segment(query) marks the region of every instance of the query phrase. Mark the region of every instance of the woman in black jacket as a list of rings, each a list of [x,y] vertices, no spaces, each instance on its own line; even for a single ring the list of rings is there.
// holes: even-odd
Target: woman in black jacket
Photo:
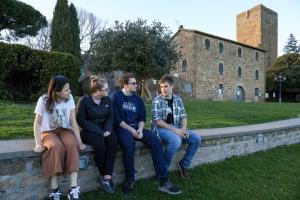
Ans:
[[[81,97],[78,104],[78,109],[76,117],[78,123],[81,128],[81,136],[84,143],[92,146],[94,150],[94,155],[95,161],[99,170],[100,175],[100,187],[105,191],[111,193],[115,192],[112,180],[112,174],[117,148],[117,138],[113,131],[113,112],[112,103],[108,96],[108,90],[109,90],[107,81],[102,79],[98,80],[95,76],[91,81],[90,86],[90,95]]]

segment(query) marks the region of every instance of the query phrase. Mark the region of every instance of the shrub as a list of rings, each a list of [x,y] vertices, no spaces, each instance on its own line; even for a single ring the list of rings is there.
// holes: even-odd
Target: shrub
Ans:
[[[76,94],[78,90],[78,80],[80,73],[80,64],[78,59],[67,53],[55,52],[48,52],[37,50],[33,50],[24,45],[0,43],[0,68],[1,72],[0,77],[0,99],[5,100],[34,100],[39,96],[47,91],[47,85],[52,76],[59,74],[66,76],[70,79],[71,89]]]
[[[296,95],[296,102],[299,103],[300,103],[300,93]]]

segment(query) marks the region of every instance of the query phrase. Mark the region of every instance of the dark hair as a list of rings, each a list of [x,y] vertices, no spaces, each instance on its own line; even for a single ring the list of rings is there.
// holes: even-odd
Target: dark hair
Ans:
[[[99,79],[98,81],[98,77],[93,75],[93,76],[90,77],[91,81],[90,82],[90,94],[91,94],[95,93],[98,89],[99,90],[103,89],[104,85],[108,82],[104,79]]]
[[[119,83],[122,88],[124,87],[124,85],[129,83],[129,79],[131,78],[135,78],[134,74],[132,73],[127,73],[123,75],[119,78]]]
[[[159,81],[159,85],[160,84],[167,82],[168,82],[171,87],[174,83],[174,79],[169,75],[164,75],[164,77],[163,75]]]
[[[46,105],[45,105],[47,112],[52,113],[53,111],[54,103],[57,102],[57,95],[56,93],[61,91],[63,88],[65,84],[69,83],[69,81],[67,77],[60,75],[55,75],[57,76],[53,76],[50,81],[48,87],[48,89],[46,101]]]

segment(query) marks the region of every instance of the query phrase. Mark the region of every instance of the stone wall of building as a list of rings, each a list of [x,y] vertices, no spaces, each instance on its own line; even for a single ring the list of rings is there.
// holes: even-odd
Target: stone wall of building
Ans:
[[[278,128],[266,129],[260,129],[259,126],[253,126],[255,130],[249,131],[242,127],[233,131],[218,132],[218,128],[212,134],[211,129],[203,130],[195,130],[195,132],[200,132],[202,137],[202,143],[193,160],[192,167],[198,166],[202,164],[220,161],[233,156],[240,156],[253,153],[259,151],[270,149],[282,145],[286,145],[300,143],[300,123],[296,125]],[[37,154],[32,151],[34,144],[34,140],[19,140],[14,143],[14,141],[0,141],[2,146],[16,144],[15,148],[15,152],[3,152],[8,149],[3,147],[0,153],[0,199],[11,200],[19,199],[26,200],[42,199],[47,194],[50,181],[42,177],[41,160],[41,155]],[[79,184],[82,192],[87,191],[94,190],[98,188],[97,180],[99,175],[91,154],[92,149],[89,147],[86,151],[81,153],[81,161],[88,159],[88,168],[80,170],[79,177]],[[137,179],[154,176],[153,164],[149,152],[142,143],[138,142],[136,151],[135,162],[137,173]],[[113,176],[114,180],[117,184],[122,182],[124,175],[124,171],[122,159],[122,153],[119,151],[116,159]],[[60,188],[65,195],[69,185],[69,181],[68,177],[59,177]],[[183,156],[186,147],[184,145],[176,155],[171,166],[171,170],[176,169],[176,162]]]
[[[277,57],[278,45],[278,17],[277,13],[270,9],[260,4],[246,11],[241,13],[236,16],[237,36],[237,41],[241,43],[247,44],[255,47],[259,47],[267,51],[266,54],[266,67],[270,67],[275,61]]]
[[[187,92],[184,87],[182,97],[191,97],[197,99],[224,100],[237,100],[235,99],[250,101],[264,101],[265,83],[265,53],[263,50],[223,38],[209,34],[194,30],[180,28],[171,41],[178,45],[177,50],[181,53],[182,57],[176,65],[176,69],[171,73],[175,76],[182,80],[186,81],[186,84],[190,84],[192,89],[189,95],[185,94]],[[223,65],[223,69],[221,73],[219,70],[219,65]],[[208,40],[209,48],[207,49],[205,44]],[[219,52],[222,45],[223,51]],[[238,73],[240,67],[241,74]],[[240,89],[239,96],[237,96],[238,92]],[[182,64],[186,61],[186,65]],[[238,52],[238,51],[240,51],[240,57]]]

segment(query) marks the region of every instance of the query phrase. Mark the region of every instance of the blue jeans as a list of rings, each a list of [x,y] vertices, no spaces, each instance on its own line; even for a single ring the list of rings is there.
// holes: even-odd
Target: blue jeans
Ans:
[[[190,166],[192,159],[196,152],[201,142],[201,138],[198,134],[191,132],[193,131],[188,130],[189,136],[186,138],[182,138],[174,132],[168,129],[156,127],[159,135],[163,142],[167,144],[164,155],[167,168],[170,166],[172,159],[174,155],[179,149],[180,148],[182,143],[188,143],[187,149],[185,154],[180,163],[184,168],[188,168]],[[180,128],[182,127],[175,125],[171,125],[176,128]]]
[[[124,166],[126,174],[126,180],[134,180],[135,174],[134,160],[135,146],[135,140],[137,140],[143,142],[146,146],[150,148],[151,153],[154,167],[156,174],[159,178],[163,178],[168,177],[168,174],[163,155],[163,151],[161,143],[159,138],[155,134],[150,131],[146,129],[143,130],[143,138],[140,140],[134,138],[132,134],[126,129],[119,127],[115,129],[123,152],[123,156]]]

